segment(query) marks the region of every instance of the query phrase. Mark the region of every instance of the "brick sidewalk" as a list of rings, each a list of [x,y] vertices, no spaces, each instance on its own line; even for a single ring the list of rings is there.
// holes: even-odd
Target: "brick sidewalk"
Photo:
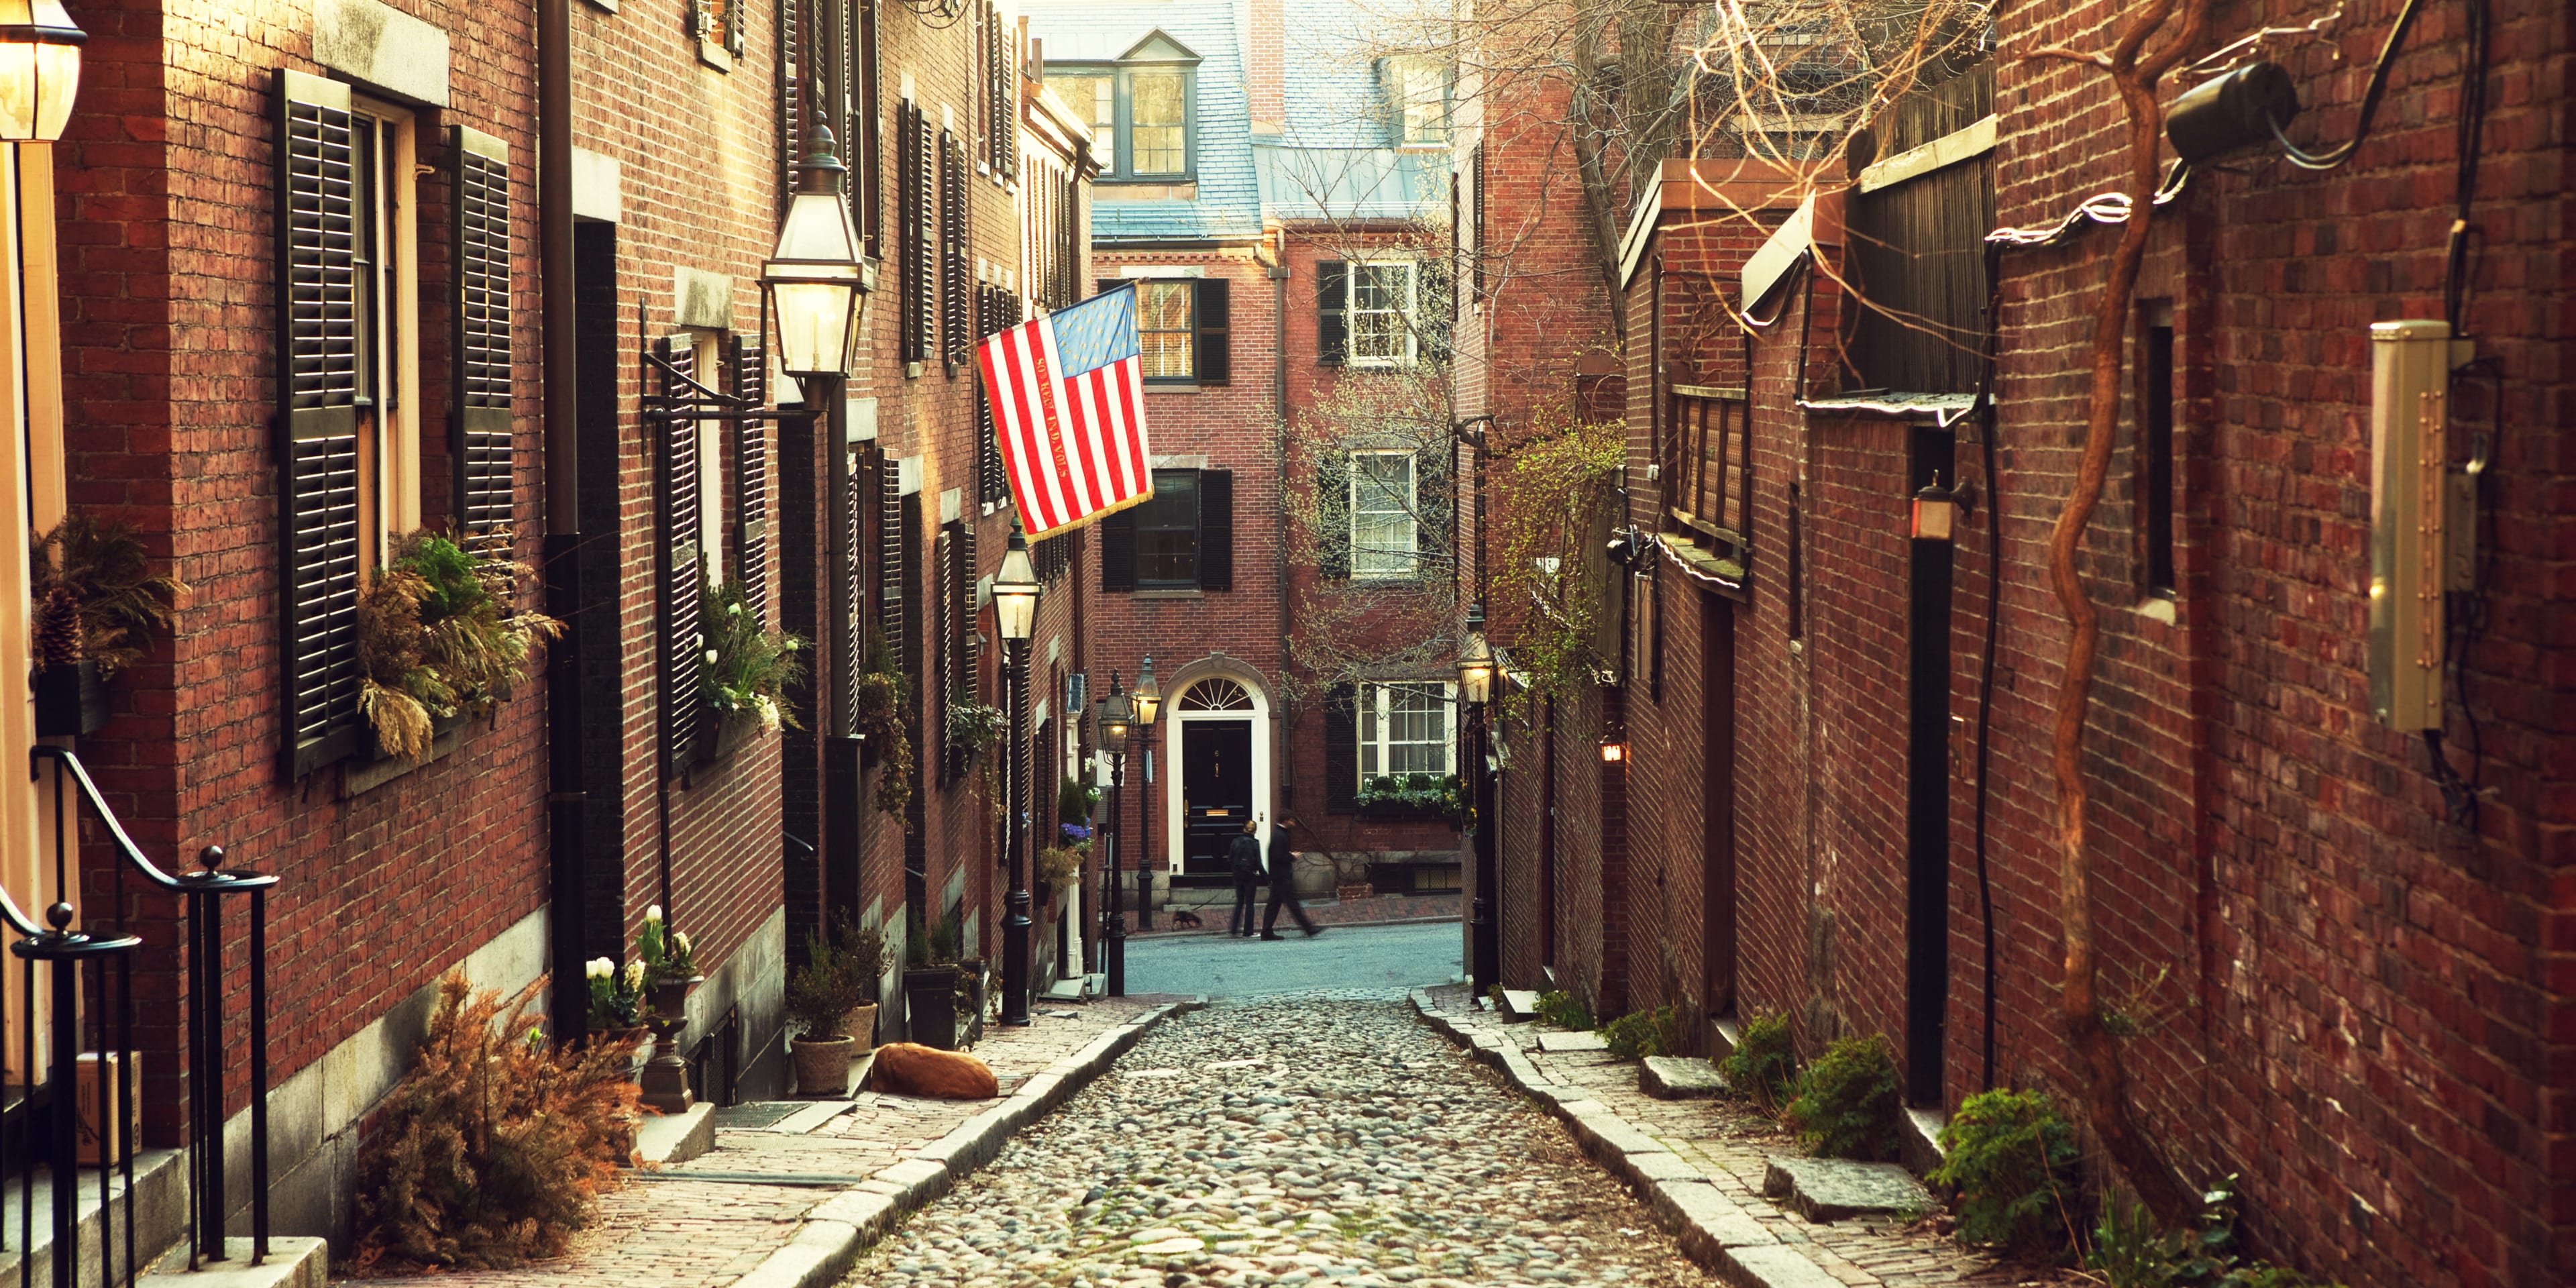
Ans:
[[[1457,920],[1461,915],[1461,897],[1456,891],[1418,895],[1378,895],[1360,899],[1306,901],[1302,905],[1316,925],[1368,925],[1410,921]],[[1230,892],[1224,902],[1194,909],[1205,924],[1199,929],[1173,930],[1168,908],[1157,912],[1155,931],[1137,932],[1137,915],[1131,910],[1126,915],[1132,938],[1160,937],[1173,934],[1224,935],[1232,907]]]
[[[1002,1104],[1023,1084],[1169,998],[1136,997],[1043,1007],[1027,1029],[993,1029],[973,1049],[998,1075],[1002,1099],[947,1102],[861,1091],[855,1101],[776,1102],[809,1123],[820,1106],[841,1106],[839,1112],[803,1131],[783,1115],[770,1126],[727,1128],[725,1122],[755,1123],[767,1114],[742,1107],[719,1118],[713,1149],[704,1156],[629,1182],[602,1198],[600,1222],[577,1236],[567,1256],[508,1272],[476,1271],[439,1274],[441,1288],[515,1288],[544,1284],[649,1284],[683,1288],[715,1288],[735,1282],[796,1238],[810,1211],[947,1136],[970,1120]],[[769,1184],[729,1179],[748,1174],[797,1178],[802,1184]],[[1077,1017],[1065,1020],[1046,1013],[1069,1010]]]
[[[1833,1282],[1853,1288],[1925,1288],[1936,1285],[2070,1285],[2088,1282],[2068,1271],[1996,1262],[1935,1233],[1928,1222],[1859,1218],[1815,1224],[1762,1196],[1767,1161],[1774,1156],[1803,1156],[1793,1137],[1746,1101],[1726,1099],[1665,1101],[1646,1096],[1637,1086],[1638,1065],[1599,1051],[1547,1053],[1538,1050],[1540,1033],[1560,1031],[1545,1023],[1504,1024],[1493,1012],[1475,1008],[1466,986],[1444,986],[1419,992],[1443,1023],[1472,1044],[1489,1037],[1520,1054],[1562,1101],[1594,1101],[1659,1144],[1783,1247],[1793,1250]],[[1795,1274],[1753,1277],[1788,1285],[1813,1279]]]

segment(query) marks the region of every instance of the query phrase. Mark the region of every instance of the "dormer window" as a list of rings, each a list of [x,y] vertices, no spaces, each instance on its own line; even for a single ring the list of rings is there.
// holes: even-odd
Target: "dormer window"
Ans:
[[[1186,182],[1194,176],[1193,108],[1198,55],[1156,31],[1112,64],[1049,63],[1045,82],[1069,106],[1088,113],[1094,136],[1094,149],[1103,164],[1099,182]]]
[[[1385,58],[1380,69],[1395,147],[1440,147],[1448,143],[1451,84],[1449,68],[1436,61],[1414,55]]]

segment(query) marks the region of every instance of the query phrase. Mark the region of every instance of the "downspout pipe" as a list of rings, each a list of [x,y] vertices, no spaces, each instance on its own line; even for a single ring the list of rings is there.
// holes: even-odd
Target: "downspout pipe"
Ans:
[[[572,188],[570,0],[538,0],[538,211],[540,242],[542,416],[540,425],[545,529],[543,557],[550,614],[567,623],[567,635],[548,651],[549,847],[551,882],[548,917],[553,981],[552,1022],[560,1038],[578,1041],[588,1016],[587,982],[579,969],[587,932],[583,864],[586,845],[580,752],[582,719],[577,640],[586,624],[579,610],[585,598],[576,554],[580,539],[577,499],[579,405]]]

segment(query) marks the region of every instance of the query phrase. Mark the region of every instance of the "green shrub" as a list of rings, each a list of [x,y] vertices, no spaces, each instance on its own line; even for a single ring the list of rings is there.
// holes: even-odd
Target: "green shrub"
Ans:
[[[1733,1052],[1719,1061],[1718,1068],[1728,1086],[1770,1110],[1782,1103],[1798,1070],[1788,1017],[1783,1014],[1756,1015],[1747,1022]]]
[[[1894,1059],[1883,1037],[1873,1036],[1840,1039],[1812,1064],[1798,1082],[1796,1094],[1785,1112],[1789,1123],[1812,1156],[1883,1160],[1894,1157],[1899,1139],[1900,1087]]]
[[[2073,1133],[2046,1093],[1996,1090],[1969,1096],[1942,1131],[1943,1163],[1929,1175],[1932,1181],[1959,1188],[1958,1235],[1965,1242],[2003,1245],[2022,1252],[2062,1249],[2071,1231],[2062,1213],[2080,1186],[2076,1168],[2080,1155]]]
[[[2236,1243],[2237,1177],[2232,1174],[2203,1194],[2203,1212],[2189,1230],[2161,1231],[2143,1205],[2121,1203],[2107,1196],[2084,1263],[2111,1288],[2341,1288],[2292,1269],[2256,1259],[2240,1259]]]
[[[1578,999],[1563,991],[1552,990],[1540,993],[1537,1011],[1539,1019],[1566,1029],[1587,1030],[1593,1029],[1596,1023],[1589,1009]]]
[[[1610,1021],[1600,1029],[1610,1052],[1618,1059],[1629,1060],[1669,1053],[1680,1046],[1674,1009],[1668,1005],[1651,1012],[1636,1012]]]

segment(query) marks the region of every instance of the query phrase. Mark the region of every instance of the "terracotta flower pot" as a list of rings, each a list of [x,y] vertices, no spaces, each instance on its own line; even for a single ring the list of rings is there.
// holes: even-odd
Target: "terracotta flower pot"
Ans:
[[[848,1074],[855,1042],[852,1038],[843,1037],[818,1040],[798,1037],[790,1044],[798,1091],[803,1095],[841,1095],[847,1088]]]
[[[843,1030],[855,1044],[852,1054],[853,1058],[866,1055],[874,1049],[878,1004],[869,1001],[852,1008],[846,1015]]]

